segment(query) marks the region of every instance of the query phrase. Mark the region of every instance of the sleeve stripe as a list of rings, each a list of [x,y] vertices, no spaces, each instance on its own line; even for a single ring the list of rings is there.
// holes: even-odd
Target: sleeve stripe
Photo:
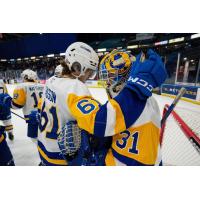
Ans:
[[[126,129],[130,127],[131,125],[135,123],[135,122],[139,117],[143,111],[145,107],[146,103],[146,100],[140,100],[136,94],[132,92],[127,88],[124,88],[124,89],[113,101],[117,102],[117,104],[119,107],[117,113],[118,111],[120,112],[121,110],[122,114],[120,115],[124,116],[123,118],[125,125]],[[123,92],[123,95],[119,95],[122,94]],[[117,121],[116,123],[118,123]]]
[[[116,120],[115,127],[114,131],[115,129],[115,133],[119,133],[123,130],[126,130],[126,125],[123,113],[119,104],[113,99],[111,99],[110,102],[112,106],[115,110],[116,115],[115,118]]]
[[[3,134],[0,136],[0,144],[4,139],[5,138]]]
[[[5,129],[7,131],[13,130],[13,125],[8,125],[10,126],[6,126]]]
[[[116,121],[116,113],[113,107],[110,102],[108,102],[107,107],[107,118],[106,125],[105,136],[112,136],[116,133],[114,133]]]
[[[105,132],[107,120],[107,117],[106,106],[108,104],[101,106],[99,110],[101,112],[97,112],[95,119],[94,130],[94,134],[98,137],[103,137],[105,136]]]

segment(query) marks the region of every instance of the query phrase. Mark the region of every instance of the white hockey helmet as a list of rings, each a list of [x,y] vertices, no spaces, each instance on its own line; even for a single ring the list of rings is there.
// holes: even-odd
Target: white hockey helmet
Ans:
[[[99,59],[97,54],[92,47],[91,47],[85,43],[81,42],[75,42],[68,47],[65,53],[65,61],[68,65],[69,69],[72,70],[72,66],[75,64],[80,66],[80,76],[84,75],[86,70],[89,69],[95,70],[93,71],[96,72],[98,68]]]
[[[33,80],[33,81],[37,80],[37,76],[36,72],[32,71],[34,70],[27,69],[25,70],[21,73],[22,80],[23,79],[24,80],[28,79],[29,80]]]
[[[54,75],[58,77],[60,77],[62,74],[63,69],[62,65],[58,65],[55,69]]]

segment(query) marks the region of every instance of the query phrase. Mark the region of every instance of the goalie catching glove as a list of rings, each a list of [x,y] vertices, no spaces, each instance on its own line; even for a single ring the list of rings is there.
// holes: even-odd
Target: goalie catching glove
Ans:
[[[63,126],[61,131],[58,136],[58,144],[61,152],[65,160],[70,161],[76,156],[81,145],[81,130],[78,126],[76,121],[70,121],[64,126]]]

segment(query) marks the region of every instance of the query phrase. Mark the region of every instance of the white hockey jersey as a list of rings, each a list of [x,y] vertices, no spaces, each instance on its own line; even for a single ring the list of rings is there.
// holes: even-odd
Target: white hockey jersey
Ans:
[[[23,113],[25,118],[34,110],[37,110],[38,104],[39,99],[42,97],[44,85],[38,83],[32,82],[25,82],[20,84],[18,84],[13,93],[12,108],[15,109],[21,108],[23,109]]]
[[[83,83],[76,79],[63,78],[59,78],[54,76],[48,80],[45,85],[44,92],[41,104],[41,124],[39,125],[38,144],[38,149],[42,162],[47,165],[67,165],[66,161],[64,160],[62,156],[57,142],[57,138],[58,134],[63,126],[69,121],[75,121],[75,118],[71,115],[69,106],[67,104],[68,94],[74,94],[80,96],[91,96],[89,91],[87,87]]]

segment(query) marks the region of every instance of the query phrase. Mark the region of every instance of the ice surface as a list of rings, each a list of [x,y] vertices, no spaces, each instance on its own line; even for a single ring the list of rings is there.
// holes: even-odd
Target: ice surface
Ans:
[[[14,127],[14,131],[15,139],[13,142],[8,141],[8,143],[10,147],[13,154],[16,165],[25,166],[23,165],[31,166],[38,165],[40,160],[39,157],[36,145],[26,136],[27,127],[26,122],[14,115],[12,115],[12,119]],[[102,103],[105,103],[107,100],[107,98],[105,90],[101,88],[90,88],[90,90],[93,96]],[[173,100],[171,98],[158,95],[154,94],[154,96],[156,99],[159,105],[161,113],[166,103],[170,104]],[[178,105],[179,107],[192,109],[200,111],[200,106],[189,103],[188,102],[180,101]],[[14,89],[15,85],[8,85],[8,90],[11,95]],[[20,110],[15,110],[13,111],[22,116],[23,116],[22,111]]]

